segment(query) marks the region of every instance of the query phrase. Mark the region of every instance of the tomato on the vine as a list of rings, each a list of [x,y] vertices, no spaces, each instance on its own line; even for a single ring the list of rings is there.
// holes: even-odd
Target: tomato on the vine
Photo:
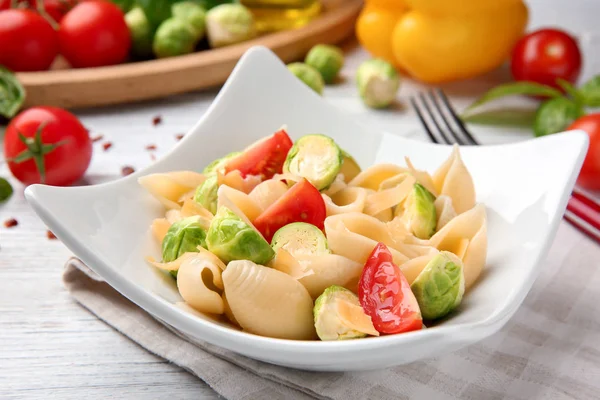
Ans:
[[[569,126],[567,130],[572,130],[579,129],[585,131],[589,136],[590,143],[578,180],[578,182],[581,186],[591,190],[600,190],[600,113],[594,113],[582,117],[578,119]]]
[[[79,3],[68,12],[61,21],[58,33],[61,53],[73,67],[78,68],[106,66],[120,63],[126,60],[131,44],[130,33],[121,10],[115,5],[107,1],[99,0],[92,0]]]
[[[13,71],[36,71],[48,69],[54,60],[58,52],[58,41],[56,32],[48,21],[34,11],[23,9],[12,9],[0,11],[0,64]]]
[[[400,333],[422,329],[422,318],[419,306],[407,280],[397,265],[394,264],[392,254],[384,243],[378,243],[367,260],[359,281],[358,294],[360,303],[366,314],[370,316],[376,330],[381,333],[388,334]]]
[[[575,84],[580,74],[582,63],[582,56],[577,41],[567,33],[556,29],[542,29],[526,35],[518,41],[513,50],[511,62],[511,71],[514,79],[518,81],[531,81],[562,89],[556,82],[559,78]]]
[[[17,179],[27,185],[35,183],[45,183],[50,185],[65,186],[74,183],[82,177],[90,164],[92,153],[92,143],[87,130],[75,116],[67,111],[59,108],[46,106],[27,109],[12,119],[6,130],[4,141],[4,153],[10,170]]]
[[[52,18],[55,22],[60,23],[62,19],[67,13],[75,4],[75,0],[43,0],[43,4],[45,12]],[[33,0],[29,3],[31,4],[31,8],[36,9],[38,0]]]

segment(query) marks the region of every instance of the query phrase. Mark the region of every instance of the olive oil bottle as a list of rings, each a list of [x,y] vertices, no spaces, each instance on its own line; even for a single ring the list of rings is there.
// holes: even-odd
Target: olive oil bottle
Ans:
[[[298,28],[308,23],[320,13],[321,9],[321,5],[319,0],[240,0],[240,2],[251,10],[256,20],[256,27],[259,32],[270,32]]]

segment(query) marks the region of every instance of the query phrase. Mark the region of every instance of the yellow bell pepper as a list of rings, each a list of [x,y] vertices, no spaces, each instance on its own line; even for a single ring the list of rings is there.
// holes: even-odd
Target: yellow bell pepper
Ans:
[[[528,11],[522,0],[368,0],[357,22],[356,30],[359,41],[373,56],[383,58],[399,67],[417,79],[427,83],[439,83],[469,78],[491,71],[500,65],[508,58],[515,43],[523,35],[528,19]]]

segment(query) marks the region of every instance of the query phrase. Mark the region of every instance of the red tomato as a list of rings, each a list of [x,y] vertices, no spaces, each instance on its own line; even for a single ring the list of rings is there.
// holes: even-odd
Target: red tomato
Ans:
[[[417,301],[405,277],[400,270],[393,262],[392,255],[384,243],[378,243],[367,260],[360,278],[358,292],[360,303],[366,314],[370,316],[376,330],[381,333],[388,334],[400,333],[422,329],[422,318]]]
[[[577,80],[580,74],[582,63],[582,56],[576,40],[565,32],[554,29],[541,29],[525,36],[519,40],[513,50],[511,65],[512,75],[516,81],[532,81],[562,89],[556,83],[557,78],[561,78],[574,84]]]
[[[4,140],[4,154],[8,160],[8,165],[13,175],[26,185],[41,182],[51,185],[64,186],[72,184],[82,177],[90,164],[92,153],[92,144],[86,129],[74,115],[62,109],[53,107],[35,107],[23,111],[12,120],[7,128]],[[27,138],[26,144],[19,138],[20,133]],[[22,156],[27,160],[18,162]],[[34,161],[38,160],[39,168]]]
[[[0,64],[14,71],[36,71],[49,69],[58,52],[58,42],[56,33],[48,21],[33,11],[21,9],[12,9],[0,12]]]
[[[229,161],[226,166],[226,173],[235,170],[239,170],[244,177],[247,175],[261,175],[266,179],[270,179],[277,173],[281,173],[287,154],[293,145],[292,141],[284,129],[281,129],[269,138],[259,141],[247,149],[240,155]]]
[[[600,113],[595,113],[584,116],[578,119],[569,126],[568,130],[580,129],[588,133],[590,141],[589,147],[578,179],[578,182],[581,186],[591,190],[600,190]]]
[[[117,64],[123,62],[127,57],[131,43],[130,34],[122,12],[117,6],[107,1],[99,0],[95,1],[86,1],[78,4],[64,16],[60,24],[59,33],[60,52],[74,68],[105,66]]]
[[[270,242],[275,232],[282,227],[293,222],[306,222],[314,225],[321,229],[324,229],[324,222],[326,215],[326,207],[323,199],[319,191],[308,180],[304,179],[297,183],[283,196],[269,207],[255,219],[254,223],[255,227],[259,230],[268,242]]]

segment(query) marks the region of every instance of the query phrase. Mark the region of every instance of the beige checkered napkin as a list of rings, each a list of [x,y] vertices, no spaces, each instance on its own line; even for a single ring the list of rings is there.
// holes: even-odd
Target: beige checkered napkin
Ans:
[[[73,259],[67,263],[64,278],[65,285],[76,300],[102,320],[146,349],[184,368],[204,381],[220,394],[229,399],[287,399],[375,399],[379,400],[460,398],[465,399],[600,399],[600,252],[600,248],[567,225],[562,224],[543,271],[523,305],[509,323],[498,333],[479,343],[449,355],[404,366],[374,371],[350,373],[320,373],[292,370],[256,361],[204,343],[191,344],[127,300],[91,272],[80,261]]]

